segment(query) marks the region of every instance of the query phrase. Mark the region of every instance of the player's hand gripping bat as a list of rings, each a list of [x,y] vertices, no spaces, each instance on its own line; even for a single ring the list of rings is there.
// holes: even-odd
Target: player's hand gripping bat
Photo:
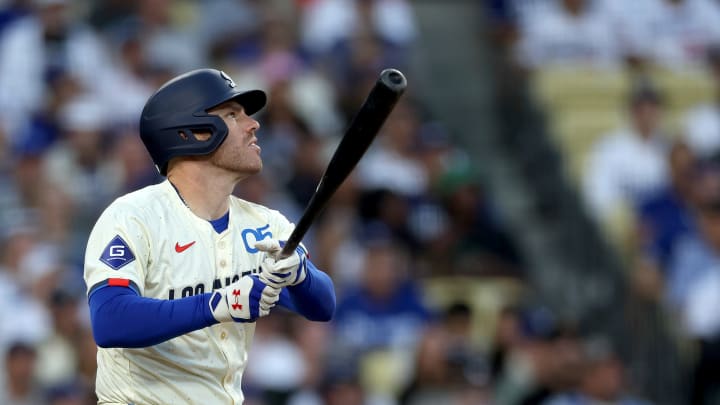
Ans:
[[[382,71],[377,81],[351,122],[333,155],[320,181],[303,214],[283,248],[280,257],[286,257],[292,254],[315,219],[341,184],[348,176],[364,154],[374,139],[386,119],[405,90],[407,83],[405,76],[398,70],[389,68]]]

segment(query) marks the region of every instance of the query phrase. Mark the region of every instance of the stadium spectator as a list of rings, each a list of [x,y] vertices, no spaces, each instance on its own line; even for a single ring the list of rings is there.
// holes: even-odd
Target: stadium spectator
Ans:
[[[409,2],[405,0],[317,0],[304,3],[301,9],[302,14],[299,33],[303,46],[311,53],[317,55],[324,55],[344,41],[351,40],[353,36],[361,34],[363,30],[368,30],[387,44],[401,48],[406,47],[416,38],[417,32],[416,23]]]
[[[135,8],[132,12],[103,28],[113,38],[136,38],[142,56],[147,59],[147,63],[155,70],[165,73],[167,79],[177,74],[206,66],[207,60],[206,52],[201,46],[202,41],[197,28],[192,20],[181,21],[173,11],[173,5],[171,1],[165,0],[147,0],[133,3]],[[192,2],[185,6],[193,7]],[[165,79],[158,82],[163,83]]]
[[[202,48],[207,50],[209,59],[215,63],[221,65],[225,64],[230,60],[241,60],[256,56],[263,19],[262,10],[250,1],[244,0],[227,1],[223,0],[211,0],[203,3],[202,12],[197,13],[197,24],[200,28],[199,36],[202,43]]]
[[[697,279],[691,287],[691,292],[687,299],[684,316],[687,328],[693,336],[698,349],[692,381],[691,398],[691,404],[713,404],[720,398],[717,389],[720,383],[720,317],[714,309],[720,305],[720,268],[714,267],[705,274]]]
[[[621,61],[620,50],[605,14],[599,12],[592,2],[585,0],[559,0],[546,2],[521,9],[519,21],[520,40],[517,44],[517,56],[521,64],[531,68],[578,67],[607,69],[619,67]]]
[[[86,405],[92,402],[87,399],[83,387],[76,384],[63,384],[65,385],[56,386],[49,388],[46,396],[48,405]]]
[[[337,333],[338,343],[352,350],[361,352],[377,348],[407,348],[416,343],[417,333],[422,330],[431,315],[425,306],[416,286],[409,277],[410,265],[406,252],[402,247],[382,225],[372,226],[363,238],[365,257],[362,284],[346,294],[345,299],[339,302],[334,323]]]
[[[694,333],[696,338],[694,342],[697,346],[697,356],[692,374],[691,403],[707,405],[717,402],[720,397],[716,388],[720,385],[720,328],[720,318],[713,309],[720,305],[718,301],[720,294],[720,271],[717,267],[698,280],[688,300],[685,314],[689,329]]]
[[[18,129],[13,138],[11,146],[14,152],[22,158],[27,157],[41,158],[48,150],[60,137],[59,118],[60,112],[70,100],[80,95],[83,91],[82,84],[74,77],[66,73],[59,72],[51,74],[47,81],[47,91],[42,108],[30,115],[25,125]]]
[[[290,328],[290,335],[302,354],[304,365],[304,376],[301,387],[288,399],[288,404],[299,405],[314,405],[322,402],[320,398],[323,387],[326,383],[327,373],[333,366],[330,362],[333,353],[326,349],[330,346],[331,328],[326,324],[305,321],[297,318],[292,318]]]
[[[504,229],[500,217],[485,194],[471,162],[459,160],[442,175],[435,188],[435,195],[441,204],[447,224],[441,228],[434,238],[423,245],[424,249],[420,252],[422,259],[432,270],[431,274],[436,275],[460,274],[471,275],[522,277],[522,264],[517,246]]]
[[[45,339],[52,331],[50,316],[44,302],[31,292],[32,283],[28,276],[22,274],[24,260],[39,246],[39,239],[38,230],[30,218],[22,220],[22,224],[13,224],[2,236],[2,247],[0,259],[0,318],[0,351],[5,350],[15,339],[35,344]],[[14,215],[22,215],[21,212]]]
[[[708,47],[720,40],[720,27],[717,23],[720,18],[720,8],[716,2],[709,0],[659,0],[657,6],[650,9],[641,19],[640,24],[644,28],[640,42],[647,46],[651,60],[657,65],[676,70],[692,68],[697,69],[701,68],[705,60]]]
[[[413,377],[410,384],[404,391],[401,397],[401,402],[407,404],[453,403],[461,397],[474,390],[476,404],[491,404],[491,385],[489,364],[472,333],[473,312],[471,308],[463,302],[454,302],[447,307],[438,322],[433,323],[424,333],[418,346]]]
[[[257,396],[266,403],[286,403],[291,396],[302,388],[307,378],[306,371],[308,364],[301,349],[297,342],[293,339],[291,318],[287,312],[280,312],[268,317],[267,322],[258,323],[256,329],[254,343],[248,355],[252,359],[254,366],[246,371],[244,384],[249,392],[257,392]]]
[[[81,310],[80,299],[67,291],[58,288],[51,292],[51,296],[46,300],[52,319],[53,331],[50,336],[37,345],[37,372],[34,374],[43,387],[68,387],[76,383],[76,376],[79,360],[77,344],[79,337],[83,330],[83,326],[80,319]]]
[[[297,134],[298,139],[297,150],[293,157],[291,174],[287,182],[286,187],[296,203],[303,206],[308,203],[317,186],[318,181],[322,176],[326,166],[324,159],[320,158],[323,154],[324,144],[320,138],[306,128],[302,128]]]
[[[108,153],[109,160],[118,162],[120,169],[121,184],[119,189],[121,193],[135,190],[147,185],[158,183],[161,178],[156,168],[148,158],[136,127],[122,127],[112,134],[111,149]]]
[[[492,333],[491,344],[489,351],[489,369],[490,377],[493,382],[497,381],[505,372],[505,368],[508,363],[508,356],[511,355],[513,349],[519,345],[524,337],[522,327],[521,310],[513,305],[506,305],[498,311],[496,323]]]
[[[14,21],[27,15],[30,11],[26,0],[11,0],[2,2],[3,6],[0,10],[0,34],[4,28],[9,25]]]
[[[664,294],[665,282],[670,264],[680,240],[696,231],[694,216],[695,204],[693,185],[698,171],[699,164],[687,145],[681,140],[676,140],[672,145],[669,156],[670,181],[668,185],[640,202],[634,209],[634,217],[637,218],[636,241],[632,241],[635,245],[630,253],[630,260],[633,266],[631,276],[632,287],[641,299],[651,302],[661,302]]]
[[[252,69],[258,72],[269,87],[283,86],[285,102],[300,119],[304,121],[310,132],[319,137],[337,136],[343,128],[337,105],[338,91],[335,84],[331,82],[331,66],[324,70],[312,69],[312,61],[303,51],[293,29],[297,22],[288,17],[266,17],[267,22],[261,31],[259,55]],[[272,15],[271,11],[266,13]]]
[[[658,15],[661,8],[663,0],[639,0],[628,2],[621,0],[605,0],[595,3],[599,12],[603,15],[613,34],[613,39],[617,45],[621,57],[627,62],[638,65],[652,63],[651,45],[646,42],[651,23],[651,18]]]
[[[425,168],[420,161],[414,146],[418,138],[418,134],[421,118],[416,107],[407,102],[400,101],[386,122],[377,143],[372,146],[358,166],[358,179],[361,188],[368,190],[385,188],[407,197],[415,197],[426,193],[428,189],[428,175]]]
[[[97,397],[95,393],[95,387],[97,364],[97,348],[89,324],[89,309],[83,319],[83,326],[77,335],[78,339],[75,343],[78,356],[78,367],[76,371],[76,380],[79,388],[83,390],[87,403],[93,404],[97,403]]]
[[[417,133],[415,147],[418,158],[422,163],[426,170],[428,177],[428,183],[430,188],[436,187],[446,173],[454,167],[458,161],[465,161],[469,159],[466,153],[458,148],[453,142],[447,126],[440,122],[434,121],[420,123]]]
[[[540,404],[551,396],[576,384],[581,360],[579,339],[574,330],[559,318],[557,314],[542,305],[527,303],[518,308],[511,308],[504,314],[508,335],[503,337],[504,345],[501,356],[494,361],[494,373],[495,399],[497,403],[530,404]]]
[[[328,273],[332,275],[338,292],[343,292],[350,286],[358,284],[361,278],[364,256],[361,241],[358,237],[358,231],[363,225],[363,221],[357,213],[360,202],[361,194],[357,185],[357,176],[354,172],[343,183],[336,192],[316,225],[318,263],[324,263]]]
[[[274,178],[283,185],[287,185],[294,172],[293,166],[301,140],[305,140],[312,135],[307,124],[296,112],[291,102],[289,94],[289,82],[284,80],[272,84],[268,95],[274,102],[271,107],[270,104],[263,113],[264,124],[263,129],[263,149],[264,153],[263,162],[263,169],[265,173]],[[306,203],[306,200],[298,203]]]
[[[2,190],[2,194],[0,198],[2,208],[2,222],[6,225],[17,225],[15,216],[17,213],[26,212],[34,214],[41,203],[43,197],[42,192],[43,186],[46,182],[44,177],[42,168],[45,156],[43,153],[36,151],[29,151],[16,154],[13,164],[13,171],[1,177],[4,180],[0,186]]]
[[[420,284],[410,277],[411,265],[407,252],[381,224],[368,229],[361,239],[364,250],[364,263],[359,284],[348,286],[338,304],[332,325],[333,329],[331,352],[344,358],[355,359],[364,389],[371,395],[390,400],[398,395],[411,376],[412,356],[424,331],[431,319],[431,311],[426,307]]]
[[[703,168],[694,184],[696,203],[695,215],[698,231],[681,239],[675,251],[666,283],[666,294],[668,303],[679,320],[685,335],[698,346],[697,360],[692,381],[692,404],[710,404],[717,400],[717,388],[720,383],[717,365],[719,360],[720,317],[716,311],[709,309],[717,307],[720,294],[720,235],[718,226],[720,217],[720,170],[716,163],[710,163]]]
[[[330,367],[327,371],[322,381],[318,390],[318,394],[313,397],[306,397],[301,403],[297,400],[289,403],[291,405],[371,405],[375,403],[363,388],[358,373],[357,368],[351,364],[342,366]]]
[[[666,187],[651,195],[647,199],[641,200],[637,206],[637,215],[639,223],[642,248],[657,265],[664,271],[676,245],[678,239],[693,229],[692,211],[694,207],[692,184],[697,172],[698,164],[694,155],[685,142],[677,141],[672,144],[668,157],[669,176],[670,180]]]
[[[697,227],[697,231],[688,234],[679,240],[671,259],[666,280],[666,293],[669,304],[684,320],[686,331],[692,336],[703,336],[714,333],[714,329],[708,330],[708,319],[713,319],[713,311],[706,311],[702,305],[690,305],[690,300],[697,300],[703,297],[695,297],[699,288],[711,287],[714,283],[707,283],[708,277],[712,278],[720,263],[720,232],[717,225],[720,218],[720,171],[716,164],[708,164],[701,168],[693,188],[695,203],[693,213]],[[699,313],[691,312],[698,309]]]
[[[113,112],[107,110],[102,102],[90,95],[81,95],[65,104],[59,114],[59,124],[61,132],[61,139],[52,145],[45,155],[43,173],[50,183],[65,191],[72,199],[73,206],[77,207],[72,229],[79,232],[87,232],[92,226],[106,204],[117,196],[123,179],[119,162],[109,159],[106,141],[108,117]]]
[[[99,101],[113,110],[113,114],[107,117],[108,123],[114,127],[135,127],[145,102],[159,85],[163,83],[167,73],[167,69],[153,63],[152,59],[145,51],[143,47],[143,32],[116,32],[106,35],[106,41],[112,52],[111,56],[112,66],[106,70],[103,76],[103,85],[98,96]],[[117,96],[122,93],[122,97]]]
[[[18,341],[11,344],[4,353],[4,370],[5,380],[0,391],[0,403],[8,405],[38,405],[43,404],[44,400],[42,389],[36,382],[34,378],[34,373],[36,369],[36,351],[33,345],[22,341]]]
[[[597,3],[601,13],[605,15],[614,34],[618,46],[625,57],[652,66],[656,66],[682,73],[700,68],[704,62],[705,55],[709,47],[720,39],[720,30],[717,25],[720,14],[720,8],[717,3],[711,0],[637,0],[630,2],[619,0],[604,0]]]
[[[542,403],[544,405],[571,405],[587,403],[599,403],[611,405],[650,405],[645,401],[627,394],[627,388],[624,383],[624,365],[612,348],[603,339],[589,338],[583,342],[582,361],[582,366],[579,372],[579,382],[576,388],[562,393],[557,394]]]
[[[358,206],[359,215],[365,229],[359,229],[360,232],[377,227],[386,229],[396,241],[411,252],[415,252],[420,248],[416,236],[413,234],[408,222],[410,210],[411,209],[409,200],[398,193],[384,188],[368,190],[362,193],[359,199]],[[360,233],[359,238],[361,239],[366,236]]]
[[[3,31],[0,43],[0,86],[3,90],[0,94],[0,121],[11,141],[32,115],[43,109],[48,88],[48,80],[59,73],[68,75],[76,79],[87,92],[99,92],[104,84],[97,72],[107,72],[110,67],[109,55],[98,35],[75,18],[71,12],[69,2],[62,0],[33,0],[33,13],[12,23]]]
[[[706,54],[705,65],[707,70],[713,81],[713,98],[709,101],[693,106],[689,111],[685,112],[683,125],[683,131],[682,135],[694,153],[700,158],[704,159],[716,157],[720,152],[720,43],[715,43],[708,50]]]
[[[668,179],[667,157],[668,145],[662,128],[663,98],[657,89],[647,81],[642,80],[634,83],[628,98],[629,125],[602,136],[589,152],[588,163],[583,179],[583,191],[589,210],[601,224],[607,224],[619,210],[631,208],[642,199],[666,186]]]

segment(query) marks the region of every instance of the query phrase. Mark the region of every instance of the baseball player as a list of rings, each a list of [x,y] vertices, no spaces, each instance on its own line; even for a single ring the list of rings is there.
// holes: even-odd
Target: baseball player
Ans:
[[[103,212],[91,232],[86,250],[84,276],[87,288],[94,337],[99,347],[96,391],[100,404],[242,404],[241,381],[257,319],[266,315],[277,304],[314,321],[330,321],[335,308],[334,286],[327,275],[313,266],[303,246],[287,258],[278,257],[282,244],[294,227],[281,213],[230,195],[238,182],[263,168],[256,133],[259,123],[250,117],[266,104],[266,94],[260,90],[240,91],[228,75],[215,69],[200,69],[183,74],[165,84],[145,103],[140,122],[140,136],[165,181],[119,197]]]

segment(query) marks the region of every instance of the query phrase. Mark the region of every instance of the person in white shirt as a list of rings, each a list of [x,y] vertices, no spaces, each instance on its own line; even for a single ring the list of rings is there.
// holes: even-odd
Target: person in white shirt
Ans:
[[[694,106],[688,110],[685,114],[683,122],[683,131],[682,136],[695,155],[701,158],[709,158],[720,153],[720,42],[708,49],[707,58],[707,68],[714,81],[714,92],[715,99]]]
[[[607,68],[617,67],[621,61],[620,50],[605,14],[598,12],[597,8],[586,0],[560,0],[550,3],[546,3],[534,8],[532,13],[522,14],[520,20],[520,32],[521,38],[517,46],[517,56],[521,64],[532,68],[555,67],[584,67]]]
[[[669,149],[660,127],[662,111],[662,98],[658,91],[646,82],[640,82],[632,89],[629,101],[629,126],[604,135],[591,149],[582,185],[587,204],[592,214],[601,221],[607,220],[620,208],[630,206],[644,197],[664,186],[668,180],[667,154]]]
[[[74,78],[89,92],[101,92],[104,83],[99,73],[109,70],[112,65],[107,50],[98,36],[94,31],[73,19],[68,0],[33,0],[34,12],[8,26],[0,38],[0,110],[0,122],[9,137],[14,137],[31,115],[41,110],[46,100],[48,89],[47,79],[53,75],[61,74]]]
[[[708,0],[659,0],[659,7],[655,8],[656,14],[652,14],[644,18],[646,26],[644,36],[641,40],[648,48],[648,53],[655,64],[672,69],[699,69],[703,66],[708,48],[712,45],[720,41],[720,7],[716,2]]]
[[[371,28],[379,37],[388,42],[402,47],[411,44],[417,36],[417,27],[409,0],[318,0],[309,2],[301,8],[300,31],[300,39],[303,46],[313,53],[322,55],[328,52],[340,42],[351,39],[364,29],[363,24],[368,23]]]
[[[710,0],[604,0],[596,2],[600,11],[609,23],[618,45],[624,55],[633,57],[658,66],[675,70],[694,69],[702,67],[707,48],[720,40],[720,3]]]

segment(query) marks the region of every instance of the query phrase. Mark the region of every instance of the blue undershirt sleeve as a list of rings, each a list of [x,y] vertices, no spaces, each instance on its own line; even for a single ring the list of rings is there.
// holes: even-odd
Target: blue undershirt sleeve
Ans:
[[[321,321],[326,322],[332,319],[336,305],[336,298],[333,283],[330,277],[325,273],[318,269],[308,259],[307,264],[307,275],[304,281],[298,285],[285,288],[282,289],[278,304],[279,305],[299,314],[312,321]]]
[[[129,287],[109,286],[94,291],[90,294],[89,301],[92,329],[94,337],[98,346],[106,348],[112,347],[135,348],[151,346],[190,332],[218,323],[213,317],[208,304],[211,292],[174,300],[165,300],[142,297]]]

